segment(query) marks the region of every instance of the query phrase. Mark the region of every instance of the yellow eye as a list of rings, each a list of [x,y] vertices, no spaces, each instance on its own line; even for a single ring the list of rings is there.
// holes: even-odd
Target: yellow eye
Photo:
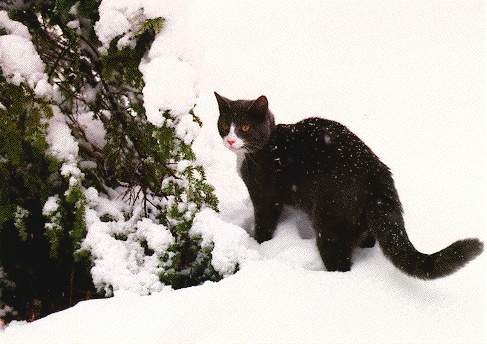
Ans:
[[[250,130],[250,126],[248,125],[243,125],[241,128],[242,131],[244,132],[248,132]]]
[[[228,130],[229,129],[229,125],[225,123],[222,123],[221,126],[223,130]]]

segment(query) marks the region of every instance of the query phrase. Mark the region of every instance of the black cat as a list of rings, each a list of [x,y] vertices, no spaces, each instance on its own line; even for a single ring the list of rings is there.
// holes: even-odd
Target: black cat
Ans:
[[[352,251],[356,247],[372,247],[377,239],[385,255],[403,272],[422,279],[433,279],[452,274],[483,251],[483,243],[476,239],[461,240],[436,253],[429,255],[418,252],[409,240],[404,227],[402,209],[390,170],[361,140],[344,126],[336,122],[319,118],[309,118],[292,125],[275,125],[274,117],[268,108],[267,98],[262,96],[255,100],[229,100],[215,93],[220,111],[218,127],[225,146],[237,154],[239,172],[247,187],[254,206],[255,222],[255,239],[260,243],[271,239],[284,204],[288,204],[303,210],[310,216],[315,233],[319,252],[328,271],[350,271]]]

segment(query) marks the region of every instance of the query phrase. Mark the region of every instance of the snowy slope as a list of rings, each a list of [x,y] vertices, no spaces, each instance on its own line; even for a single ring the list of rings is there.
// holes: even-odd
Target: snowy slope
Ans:
[[[487,195],[486,168],[486,124],[485,4],[480,1],[417,2],[345,1],[323,2],[311,1],[236,1],[196,1],[192,8],[192,21],[200,55],[200,95],[197,112],[205,124],[195,144],[195,150],[220,198],[221,218],[249,231],[252,226],[252,209],[245,187],[235,171],[235,157],[224,148],[216,130],[217,108],[212,92],[217,91],[228,98],[253,98],[265,93],[278,123],[291,123],[306,117],[319,116],[340,121],[361,137],[392,170],[405,211],[406,228],[413,244],[424,253],[434,252],[461,238],[479,237],[485,240]],[[412,279],[399,272],[387,261],[378,248],[357,250],[351,273],[329,273],[324,270],[305,219],[291,211],[286,211],[273,240],[260,245],[244,238],[242,244],[249,257],[238,273],[219,282],[176,291],[167,291],[144,297],[120,291],[112,299],[88,301],[30,324],[15,323],[0,334],[0,343],[100,343],[162,343],[309,343],[338,342],[361,343],[396,342],[427,343],[482,343],[487,340],[486,323],[486,261],[485,254],[451,277],[427,282]],[[230,228],[221,221],[221,229]]]
[[[426,284],[406,278],[392,270],[374,250],[363,256],[350,274],[316,272],[290,267],[275,261],[256,262],[246,265],[239,273],[218,283],[208,283],[202,286],[144,297],[130,294],[117,296],[112,299],[84,302],[70,309],[19,328],[11,326],[3,337],[5,343],[23,342],[66,343],[233,343],[309,343],[348,342],[352,343],[405,342],[449,343],[454,342],[480,343],[481,311],[477,293],[472,289],[481,290],[482,279],[470,276],[482,270],[478,263],[448,280]]]

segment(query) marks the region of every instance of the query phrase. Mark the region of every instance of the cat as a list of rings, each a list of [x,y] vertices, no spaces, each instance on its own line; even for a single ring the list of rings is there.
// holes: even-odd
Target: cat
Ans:
[[[290,205],[302,210],[309,215],[316,237],[316,244],[327,271],[350,271],[352,263],[352,251],[357,247],[373,247],[377,240],[383,252],[397,268],[409,275],[422,279],[433,279],[446,276],[456,271],[483,251],[483,243],[477,239],[468,239],[457,241],[439,252],[429,255],[418,252],[409,240],[404,227],[403,212],[390,170],[359,138],[340,123],[322,118],[307,118],[295,124],[276,125],[265,95],[253,100],[231,100],[221,96],[215,92],[220,114],[218,121],[218,130],[225,146],[237,155],[237,169],[247,188],[254,207],[255,222],[254,237],[259,244],[271,239],[284,205]]]

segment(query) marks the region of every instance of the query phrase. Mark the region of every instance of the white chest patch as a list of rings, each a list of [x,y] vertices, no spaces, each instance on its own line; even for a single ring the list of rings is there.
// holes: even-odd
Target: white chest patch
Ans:
[[[238,173],[240,177],[242,177],[241,170],[243,162],[245,159],[245,153],[243,152],[238,152],[240,153],[236,153],[237,158],[236,163],[237,173]]]
[[[236,154],[237,158],[237,172],[241,178],[241,170],[242,164],[245,159],[245,154],[247,151],[245,148],[245,141],[237,136],[234,123],[232,124],[227,135],[223,139],[224,146]]]

